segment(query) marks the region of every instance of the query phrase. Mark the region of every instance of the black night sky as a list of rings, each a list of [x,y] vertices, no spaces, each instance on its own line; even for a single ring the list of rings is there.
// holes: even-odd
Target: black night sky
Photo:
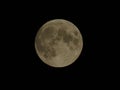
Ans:
[[[107,17],[106,10],[104,10],[96,5],[92,6],[88,4],[89,5],[75,5],[76,7],[71,6],[67,7],[63,7],[62,5],[58,5],[58,4],[52,7],[48,7],[42,6],[42,2],[40,5],[32,3],[30,4],[15,5],[17,9],[14,9],[14,7],[9,10],[10,11],[9,16],[5,17],[7,18],[7,23],[11,23],[10,27],[13,29],[8,30],[7,34],[12,33],[10,38],[9,36],[9,40],[13,40],[9,44],[9,51],[12,55],[9,57],[13,59],[6,61],[9,63],[3,63],[8,66],[7,70],[10,72],[10,76],[14,77],[18,77],[23,80],[27,81],[35,80],[39,81],[40,80],[45,80],[50,81],[48,80],[63,81],[73,80],[82,81],[88,80],[91,81],[97,81],[102,80],[107,77],[107,73],[110,69],[108,68],[110,64],[105,64],[111,61],[106,56],[107,50],[109,50],[108,45],[110,41],[107,37],[111,35],[109,34],[106,38],[106,33],[108,33],[107,23],[109,20]],[[64,68],[55,68],[48,66],[41,61],[37,55],[34,47],[35,37],[38,30],[43,24],[52,19],[65,19],[70,21],[76,25],[80,30],[81,33],[83,37],[83,49],[81,54],[76,62],[69,66]]]
[[[100,24],[96,23],[97,19],[95,15],[91,14],[94,12],[88,10],[88,11],[85,12],[80,10],[79,12],[75,12],[65,13],[61,11],[59,12],[52,11],[47,13],[42,12],[39,10],[32,11],[28,13],[30,14],[26,15],[27,20],[26,18],[25,21],[25,25],[24,32],[23,30],[24,36],[22,37],[26,37],[24,40],[26,46],[22,45],[24,46],[26,50],[23,50],[23,54],[26,54],[22,57],[23,59],[22,60],[24,63],[25,61],[24,66],[28,72],[29,73],[30,73],[35,77],[47,78],[52,79],[50,78],[63,79],[81,79],[81,77],[86,78],[94,77],[101,73],[99,66],[100,65],[99,62],[101,63],[100,57],[98,53],[99,48],[98,47],[99,41],[98,43],[99,37],[98,39],[98,34],[100,30],[99,25]],[[65,19],[70,21],[74,23],[80,30],[82,34],[83,38],[83,43],[84,43],[82,52],[80,56],[77,61],[73,64],[67,67],[63,68],[53,68],[46,65],[41,61],[40,60],[35,51],[34,44],[35,36],[37,32],[37,31],[43,24],[49,20],[53,20],[51,19]],[[25,55],[25,58],[23,58],[24,57]],[[27,37],[26,35],[27,33]]]

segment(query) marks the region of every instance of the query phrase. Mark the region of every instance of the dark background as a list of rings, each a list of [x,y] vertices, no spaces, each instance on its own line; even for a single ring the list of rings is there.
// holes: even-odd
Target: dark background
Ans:
[[[27,13],[26,17],[24,17],[24,21],[23,21],[25,26],[22,27],[25,28],[21,30],[22,36],[21,34],[22,38],[21,44],[22,42],[26,42],[22,44],[23,50],[21,53],[23,56],[22,55],[23,68],[27,68],[26,69],[25,73],[27,70],[29,74],[30,72],[34,77],[38,77],[42,79],[46,78],[50,79],[54,78],[55,79],[65,80],[66,79],[74,79],[78,80],[79,79],[95,77],[99,76],[100,72],[101,72],[102,68],[100,69],[99,65],[102,60],[100,60],[101,56],[100,54],[99,56],[99,47],[101,44],[99,45],[99,38],[98,34],[102,33],[99,27],[99,22],[100,18],[97,18],[96,13],[93,12],[95,11],[90,11],[85,9],[85,11],[79,10],[78,12],[74,12],[74,10],[69,12],[63,10],[63,12],[61,9],[57,11],[53,11],[51,10],[50,12],[44,13],[46,11],[35,10],[35,9]],[[53,68],[46,65],[39,59],[35,51],[34,44],[35,36],[38,30],[43,24],[49,20],[54,19],[60,18],[68,20],[72,22],[80,29],[81,33],[82,33],[84,46],[83,47],[82,53],[78,59],[74,64],[64,68]],[[20,62],[21,64],[21,59]],[[48,9],[47,11],[49,11]],[[19,39],[21,40],[21,38]]]
[[[8,35],[8,37],[3,37],[6,44],[6,49],[8,56],[4,56],[5,59],[3,64],[4,72],[7,72],[6,77],[11,79],[9,80],[14,80],[12,79],[13,77],[16,82],[20,81],[27,82],[35,83],[33,82],[38,82],[47,81],[45,82],[55,81],[60,82],[58,81],[67,82],[88,82],[88,83],[95,82],[100,82],[102,81],[104,83],[110,81],[109,78],[111,74],[107,74],[112,70],[113,64],[109,64],[111,63],[110,57],[112,59],[111,54],[112,48],[110,50],[110,44],[112,47],[111,39],[110,40],[111,34],[111,30],[107,27],[110,27],[110,23],[111,19],[109,19],[109,14],[108,14],[111,9],[105,6],[107,5],[105,4],[99,5],[98,3],[94,4],[92,2],[88,2],[83,4],[78,2],[70,4],[66,4],[58,2],[48,5],[48,6],[44,3],[35,2],[27,3],[21,3],[15,2],[17,3],[3,11],[7,14],[5,14],[5,20],[4,20],[7,27],[5,25],[5,35]],[[38,30],[41,26],[49,20],[53,20],[51,19],[64,19],[68,20],[72,22],[79,28],[81,33],[82,33],[83,39],[83,49],[81,54],[76,62],[69,66],[64,68],[56,68],[50,67],[45,64],[40,60],[35,51],[34,44],[35,37]],[[114,34],[113,31],[112,34]]]

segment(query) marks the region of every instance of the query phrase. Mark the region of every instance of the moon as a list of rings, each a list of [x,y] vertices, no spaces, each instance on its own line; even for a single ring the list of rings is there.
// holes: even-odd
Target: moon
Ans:
[[[67,20],[61,19],[55,19],[51,20],[42,25],[38,31],[35,37],[35,49],[37,54],[40,59],[41,60],[46,64],[53,67],[65,67],[70,65],[74,63],[80,55],[83,47],[83,40],[82,35],[79,29],[71,22]]]

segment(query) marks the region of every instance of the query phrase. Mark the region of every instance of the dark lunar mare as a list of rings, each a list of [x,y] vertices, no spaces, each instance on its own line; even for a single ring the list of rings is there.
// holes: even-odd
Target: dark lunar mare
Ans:
[[[52,27],[48,26],[50,27],[45,28],[45,30],[44,30],[40,33],[41,37],[39,39],[38,36],[40,35],[37,35],[36,42],[37,48],[41,54],[42,52],[43,54],[43,55],[46,59],[51,60],[47,58],[51,58],[56,56],[56,51],[54,47],[56,44],[57,46],[57,42],[59,42],[62,38],[63,40],[68,46],[71,50],[74,49],[70,46],[70,42],[73,42],[75,46],[78,44],[79,41],[80,40],[74,37],[69,33],[65,30],[68,29],[64,27],[60,27],[58,30],[56,37],[55,38],[54,31],[55,33],[55,28],[51,26]],[[78,32],[75,31],[74,34],[77,35],[78,35]],[[50,42],[46,44],[45,41],[47,40]]]
[[[61,27],[58,32],[58,37],[56,38],[63,38],[63,40],[69,47],[69,43],[72,42],[73,42],[75,46],[78,45],[79,41],[79,38],[76,38],[74,37],[63,28]],[[73,32],[75,33],[73,34],[78,35],[78,32],[76,31]]]

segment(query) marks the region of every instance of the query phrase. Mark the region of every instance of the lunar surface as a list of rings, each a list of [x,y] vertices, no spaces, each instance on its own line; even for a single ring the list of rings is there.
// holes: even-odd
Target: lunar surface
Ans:
[[[35,49],[37,54],[42,61],[46,64],[53,67],[64,67],[70,65],[77,60],[77,59],[80,55],[83,47],[83,41],[82,36],[80,31],[72,22],[62,19],[53,19],[55,20],[51,20],[45,23],[38,31],[35,38]]]

